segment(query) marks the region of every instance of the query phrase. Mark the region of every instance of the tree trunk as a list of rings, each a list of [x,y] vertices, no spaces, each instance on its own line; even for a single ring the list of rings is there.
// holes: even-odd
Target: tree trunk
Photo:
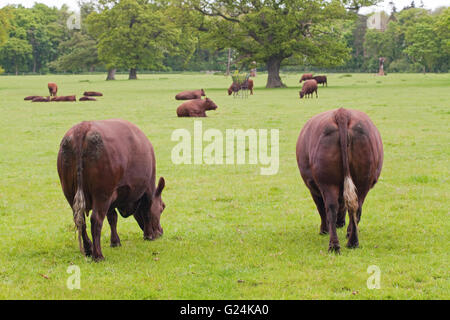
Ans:
[[[106,78],[107,82],[109,80],[115,80],[115,77],[116,69],[114,68],[110,69],[108,71],[107,80]]]
[[[228,55],[227,68],[226,75],[229,76],[230,74],[231,57],[231,48],[229,48],[228,51]]]
[[[279,75],[280,66],[283,59],[278,57],[272,57],[267,61],[268,77],[267,81],[266,88],[278,88],[285,87],[287,86],[283,84]]]
[[[135,68],[131,68],[129,72],[129,80],[136,80],[137,78],[137,70]]]

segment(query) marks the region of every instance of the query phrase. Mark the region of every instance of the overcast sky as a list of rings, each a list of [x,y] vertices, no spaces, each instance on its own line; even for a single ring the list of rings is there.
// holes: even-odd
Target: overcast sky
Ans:
[[[44,3],[49,6],[56,6],[60,8],[62,4],[66,4],[73,10],[78,9],[77,0],[13,0],[0,0],[0,8],[8,4],[21,4],[27,7],[32,7],[35,2]],[[390,8],[389,4],[390,0],[383,0],[379,5],[362,9],[360,12],[364,14],[370,12],[384,10],[390,13]],[[430,9],[434,9],[441,6],[450,6],[450,0],[422,0],[425,8]],[[398,11],[399,10],[406,6],[410,4],[412,0],[393,0]],[[416,7],[421,4],[421,0],[415,0]]]

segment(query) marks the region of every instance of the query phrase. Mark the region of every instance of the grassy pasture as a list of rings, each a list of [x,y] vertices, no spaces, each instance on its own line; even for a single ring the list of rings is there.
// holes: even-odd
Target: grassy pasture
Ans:
[[[450,74],[390,74],[384,78],[365,74],[329,74],[329,88],[319,88],[319,99],[299,100],[299,75],[287,74],[282,77],[288,89],[264,89],[266,75],[260,74],[255,79],[255,95],[245,99],[234,99],[225,94],[231,78],[201,74],[141,75],[139,81],[128,81],[124,75],[114,82],[104,82],[105,75],[43,76],[0,77],[0,299],[450,299],[449,253],[450,249],[449,175],[450,171]],[[153,242],[144,241],[136,220],[119,217],[118,230],[123,245],[119,248],[109,248],[110,229],[106,219],[103,226],[102,245],[105,261],[96,264],[81,256],[74,233],[71,211],[62,193],[56,169],[56,158],[61,138],[70,127],[81,120],[124,118],[136,124],[147,134],[155,149],[157,161],[157,177],[164,176],[167,182],[163,197],[167,207],[161,218],[165,236]],[[366,112],[379,129],[384,143],[385,159],[380,181],[369,194],[364,205],[360,227],[360,249],[346,249],[345,228],[338,231],[343,253],[339,256],[327,253],[329,236],[319,236],[320,217],[298,171],[295,155],[295,144],[301,128],[308,119],[317,113],[337,107],[355,108]],[[175,110],[180,103],[173,98],[178,91],[203,88],[219,107],[203,120],[203,129],[215,128],[224,133],[227,128],[280,129],[280,167],[277,175],[261,176],[259,165],[173,165],[170,151],[177,143],[170,140],[173,130],[184,127],[193,133],[194,119],[177,118]],[[27,95],[47,95],[47,84],[51,81],[58,83],[61,95],[80,94],[87,89],[105,93],[97,102],[53,103],[33,103],[22,100]],[[81,272],[81,290],[69,290],[66,286],[68,265],[79,265]],[[371,290],[367,286],[367,268],[372,265],[380,267],[381,289]]]

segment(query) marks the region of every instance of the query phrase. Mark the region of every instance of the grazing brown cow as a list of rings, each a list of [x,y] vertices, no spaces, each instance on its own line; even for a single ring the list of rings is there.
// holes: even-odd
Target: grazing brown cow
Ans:
[[[311,73],[306,73],[308,74],[303,74],[300,80],[299,79],[299,83],[303,83],[301,82],[304,81],[308,80],[313,79],[313,74]]]
[[[206,117],[206,111],[213,110],[217,109],[217,106],[211,99],[207,98],[205,99],[196,99],[188,101],[184,103],[177,108],[177,113],[178,117]]]
[[[307,99],[309,95],[312,99],[313,96],[314,91],[316,94],[316,98],[318,98],[318,94],[317,93],[318,87],[317,82],[313,79],[311,80],[306,80],[303,85],[301,91],[299,92],[300,98],[301,100],[305,95]]]
[[[53,101],[57,102],[68,101],[72,102],[76,101],[76,96],[74,95],[70,96],[62,96],[54,97],[50,100]]]
[[[235,93],[242,89],[240,85],[236,83],[232,83],[230,87],[228,89],[228,95],[230,95],[234,92]],[[247,82],[247,89],[250,90],[250,94],[253,95],[253,91],[254,83],[252,79],[248,79]]]
[[[36,96],[36,97],[32,99],[32,102],[50,102],[51,100],[50,101],[50,96],[44,97],[40,96]]]
[[[57,168],[64,194],[73,211],[74,221],[78,231],[78,239],[81,252],[87,256],[91,255],[96,262],[103,259],[100,242],[102,225],[106,216],[111,228],[111,247],[121,246],[117,230],[117,209],[124,218],[133,215],[143,232],[145,240],[155,240],[163,234],[163,230],[160,224],[160,217],[165,207],[161,197],[165,184],[164,178],[160,178],[157,187],[155,183],[156,171],[154,151],[152,145],[144,133],[135,125],[127,121],[119,119],[110,120],[81,122],[70,129],[65,135],[61,142],[57,162]],[[86,232],[85,213],[87,216],[92,209],[91,222],[92,244]]]
[[[58,87],[56,83],[48,83],[48,87],[50,96],[52,96],[56,97],[57,91],[58,91]]]
[[[87,91],[82,95],[87,96],[103,96],[103,94],[99,92]]]
[[[25,100],[33,100],[34,98],[38,98],[43,96],[28,96],[23,99]]]
[[[98,99],[88,96],[84,96],[80,98],[79,101],[95,101]]]
[[[180,93],[179,93],[175,96],[176,100],[186,100],[201,99],[202,96],[206,96],[204,90],[202,89],[198,90],[190,91],[184,91]]]
[[[341,108],[320,113],[309,120],[300,132],[296,147],[297,163],[304,182],[309,189],[321,217],[320,234],[330,233],[329,251],[340,252],[340,246],[335,227],[343,227],[345,223],[345,215],[347,209],[349,214],[349,223],[347,231],[348,242],[347,247],[351,248],[358,247],[358,224],[361,218],[362,206],[369,191],[376,183],[381,171],[383,160],[383,148],[380,135],[376,127],[367,115],[360,111]]]
[[[318,84],[322,84],[323,87],[326,84],[327,87],[327,77],[325,76],[314,76],[313,79],[317,81]]]

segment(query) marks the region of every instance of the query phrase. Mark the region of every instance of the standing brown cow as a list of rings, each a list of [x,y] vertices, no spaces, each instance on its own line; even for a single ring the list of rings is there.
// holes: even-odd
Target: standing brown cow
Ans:
[[[50,96],[52,96],[56,97],[57,91],[58,91],[58,87],[56,83],[48,83],[48,87]]]
[[[307,80],[313,79],[313,74],[311,73],[306,73],[305,75],[304,73],[299,81],[299,83],[302,83],[302,81],[306,81]]]
[[[381,171],[383,160],[383,148],[380,135],[376,127],[366,114],[360,111],[341,108],[320,113],[309,120],[302,129],[298,139],[296,147],[297,163],[302,177],[312,196],[321,217],[320,234],[330,233],[329,251],[340,252],[340,246],[335,227],[343,227],[345,223],[345,215],[347,209],[349,214],[349,223],[347,231],[348,242],[347,247],[351,248],[358,247],[359,243],[357,231],[365,198],[378,179]]]
[[[161,177],[157,186],[155,184],[156,171],[155,166],[155,157],[152,145],[143,132],[136,126],[130,122],[118,119],[110,120],[81,122],[70,129],[65,135],[61,142],[57,163],[58,172],[64,194],[73,211],[74,221],[78,231],[78,239],[81,252],[87,256],[91,255],[95,261],[103,259],[100,242],[102,225],[106,216],[111,228],[111,247],[120,246],[120,240],[116,230],[117,220],[116,208],[123,217],[134,216],[143,232],[145,240],[154,240],[163,234],[163,230],[160,224],[160,217],[165,207],[161,195],[166,181]],[[92,209],[91,222],[92,243],[87,235],[85,217]]]

